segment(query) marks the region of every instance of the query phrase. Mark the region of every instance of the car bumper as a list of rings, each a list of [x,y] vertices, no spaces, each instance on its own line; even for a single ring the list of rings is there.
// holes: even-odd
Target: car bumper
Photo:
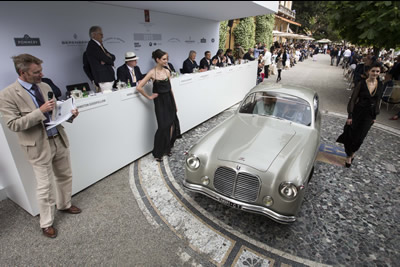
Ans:
[[[190,191],[200,193],[205,195],[219,202],[232,207],[245,211],[260,214],[268,217],[278,222],[283,224],[292,223],[296,221],[296,216],[288,216],[277,213],[265,207],[251,204],[235,200],[218,193],[208,188],[201,185],[189,183],[185,180],[183,182],[184,187]]]

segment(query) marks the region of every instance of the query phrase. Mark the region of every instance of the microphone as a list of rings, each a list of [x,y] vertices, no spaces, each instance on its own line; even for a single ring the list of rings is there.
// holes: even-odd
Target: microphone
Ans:
[[[53,98],[54,93],[51,91],[49,91],[48,94],[48,100],[54,99]],[[50,117],[52,116],[52,111],[49,111]]]

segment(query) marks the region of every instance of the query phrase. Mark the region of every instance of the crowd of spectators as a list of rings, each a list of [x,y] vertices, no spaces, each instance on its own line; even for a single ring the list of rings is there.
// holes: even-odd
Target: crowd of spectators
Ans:
[[[395,101],[392,97],[393,87],[395,83],[399,83],[400,75],[400,55],[394,56],[393,52],[384,49],[376,53],[372,48],[368,48],[353,46],[329,46],[327,50],[330,50],[331,62],[332,66],[336,65],[337,66],[341,65],[344,70],[345,77],[349,82],[348,90],[352,90],[357,87],[361,80],[365,78],[365,74],[367,69],[374,64],[378,64],[381,70],[380,81],[383,82],[384,90],[384,94],[382,98],[383,101],[388,102]],[[389,119],[398,120],[398,114]],[[396,100],[400,102],[400,99]]]

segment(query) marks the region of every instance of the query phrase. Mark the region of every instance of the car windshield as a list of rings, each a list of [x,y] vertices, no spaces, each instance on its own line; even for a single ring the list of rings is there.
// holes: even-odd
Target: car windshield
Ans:
[[[300,98],[294,96],[269,92],[255,92],[257,93],[250,94],[243,102],[240,108],[239,113],[243,113],[252,114],[263,116],[269,116],[277,118],[291,121],[297,123],[309,126],[311,125],[311,108],[308,102]]]

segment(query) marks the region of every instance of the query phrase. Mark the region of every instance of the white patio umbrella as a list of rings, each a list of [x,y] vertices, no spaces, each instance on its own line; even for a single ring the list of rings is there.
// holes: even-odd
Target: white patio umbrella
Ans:
[[[333,42],[328,39],[322,39],[316,42],[319,43],[330,43]]]
[[[308,40],[316,40],[313,38],[308,36],[302,35],[302,38],[299,39]]]

